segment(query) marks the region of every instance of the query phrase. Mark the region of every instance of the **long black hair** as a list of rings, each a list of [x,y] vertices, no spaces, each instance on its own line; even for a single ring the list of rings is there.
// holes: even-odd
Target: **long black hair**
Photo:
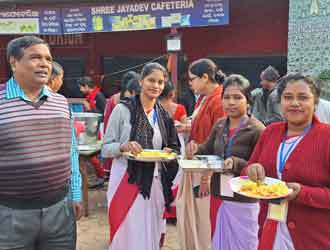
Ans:
[[[135,79],[140,80],[140,76],[137,72],[133,71],[129,71],[127,72],[122,76],[120,84],[120,90],[125,92],[127,86],[130,80]]]
[[[124,98],[124,95],[126,91],[128,91],[132,94],[139,95],[141,90],[141,88],[140,84],[139,79],[135,78],[133,78],[129,80],[125,88],[126,89],[121,89],[120,94],[120,99]]]

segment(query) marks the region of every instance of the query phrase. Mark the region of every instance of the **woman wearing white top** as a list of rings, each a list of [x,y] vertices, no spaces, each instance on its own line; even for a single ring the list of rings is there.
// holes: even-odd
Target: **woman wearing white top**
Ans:
[[[176,175],[177,169],[176,160],[165,164],[140,162],[128,160],[121,156],[123,152],[130,152],[134,154],[141,152],[143,148],[148,149],[162,149],[168,152],[179,151],[179,143],[173,121],[157,101],[157,99],[163,90],[167,73],[165,69],[157,63],[149,63],[143,69],[141,75],[141,94],[135,97],[124,99],[116,106],[111,115],[105,136],[102,156],[114,158],[109,181],[108,192],[110,235],[110,250],[125,250],[129,249],[158,250],[164,226],[163,215],[165,208],[169,206],[173,200],[171,192],[172,181]]]

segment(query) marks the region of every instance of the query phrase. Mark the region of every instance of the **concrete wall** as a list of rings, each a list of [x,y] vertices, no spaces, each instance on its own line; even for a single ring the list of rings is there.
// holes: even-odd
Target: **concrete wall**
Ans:
[[[324,70],[330,69],[330,0],[290,0],[289,13],[288,53],[288,72],[297,71],[317,76]]]

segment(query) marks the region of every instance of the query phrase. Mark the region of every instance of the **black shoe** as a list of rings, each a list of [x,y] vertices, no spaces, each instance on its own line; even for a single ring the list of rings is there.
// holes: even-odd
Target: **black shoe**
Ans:
[[[104,187],[104,182],[105,182],[104,178],[99,178],[99,177],[95,179],[94,183],[89,184],[88,187],[91,189],[99,189]]]

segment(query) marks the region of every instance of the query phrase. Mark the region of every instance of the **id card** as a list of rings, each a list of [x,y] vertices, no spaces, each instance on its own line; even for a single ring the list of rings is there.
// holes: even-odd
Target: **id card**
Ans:
[[[230,181],[233,177],[233,175],[231,174],[220,174],[220,192],[221,196],[232,197],[234,197],[234,194],[232,190],[231,189],[230,185]]]
[[[283,201],[279,204],[268,203],[268,213],[267,218],[270,219],[277,221],[286,223],[287,217],[288,207],[288,203],[287,201]]]

